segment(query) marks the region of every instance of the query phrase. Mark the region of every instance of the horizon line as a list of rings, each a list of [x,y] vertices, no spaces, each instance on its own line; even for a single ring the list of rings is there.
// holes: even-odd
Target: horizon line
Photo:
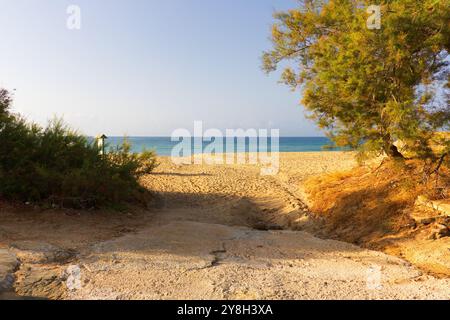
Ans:
[[[163,135],[111,135],[107,137],[110,138],[126,138],[124,137],[131,138],[171,138],[171,136]],[[325,136],[279,136],[279,138],[329,138]],[[212,136],[181,136],[184,138],[207,138]],[[235,136],[222,136],[222,138],[232,137],[237,138],[239,138]],[[95,138],[95,136],[89,135],[86,136]],[[267,138],[271,138],[271,136],[267,136]],[[246,136],[244,137],[248,138],[250,137]]]

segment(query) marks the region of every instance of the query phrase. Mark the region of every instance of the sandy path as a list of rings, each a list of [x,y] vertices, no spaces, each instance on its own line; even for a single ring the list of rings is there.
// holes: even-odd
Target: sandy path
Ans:
[[[82,251],[77,262],[82,268],[82,288],[71,292],[69,297],[75,299],[334,299],[394,299],[399,298],[450,299],[450,279],[438,279],[425,275],[402,260],[382,253],[362,249],[346,243],[318,239],[305,232],[281,230],[262,231],[254,229],[274,228],[291,224],[298,227],[307,217],[301,195],[301,182],[305,177],[322,172],[352,167],[354,163],[350,154],[334,153],[282,154],[280,175],[266,177],[260,176],[258,167],[241,165],[226,166],[174,165],[165,158],[156,173],[143,180],[144,184],[161,195],[163,208],[156,213],[151,223],[137,231],[115,239],[97,243]]]
[[[190,222],[175,222],[162,226],[148,229],[139,233],[97,245],[92,255],[85,260],[84,277],[89,280],[82,289],[74,292],[71,298],[110,299],[373,299],[417,299],[449,299],[449,281],[422,276],[420,272],[403,261],[378,252],[368,251],[342,242],[321,240],[303,232],[275,231],[266,232],[252,230],[247,228]],[[376,273],[379,267],[380,275]]]

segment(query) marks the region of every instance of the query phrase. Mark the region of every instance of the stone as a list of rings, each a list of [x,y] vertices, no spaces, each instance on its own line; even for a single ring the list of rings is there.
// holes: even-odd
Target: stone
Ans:
[[[415,205],[435,210],[440,214],[438,215],[450,216],[450,201],[449,199],[441,200],[429,200],[427,197],[423,196],[419,196],[416,201]]]
[[[82,285],[81,282],[81,270],[79,265],[69,265],[63,273],[63,277],[65,280],[66,285],[68,289],[72,291],[80,289]]]
[[[9,273],[10,274],[7,274],[1,282],[0,285],[0,290],[8,290],[12,288],[15,281],[15,277],[13,274]]]
[[[444,215],[450,217],[450,201],[448,200],[442,200],[440,201],[432,201],[432,202],[434,209],[438,211]]]
[[[19,263],[15,256],[12,253],[5,249],[0,249],[0,292],[8,290],[12,288],[15,280],[14,272],[15,272],[19,265]]]
[[[424,196],[419,196],[415,203],[415,207],[409,212],[409,216],[418,224],[423,225],[429,225],[438,222],[440,218],[445,218],[450,217],[450,205],[449,200],[430,200]]]
[[[450,236],[450,230],[446,225],[440,224],[435,224],[432,229],[430,234],[428,238],[431,240],[439,239],[441,238]]]

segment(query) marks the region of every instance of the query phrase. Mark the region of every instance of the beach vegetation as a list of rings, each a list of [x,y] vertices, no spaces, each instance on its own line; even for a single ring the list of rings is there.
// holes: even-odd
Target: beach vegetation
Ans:
[[[7,200],[44,204],[55,207],[93,208],[126,202],[146,203],[147,193],[139,183],[139,178],[151,172],[157,164],[154,152],[144,150],[141,154],[130,152],[130,145],[126,140],[122,145],[110,149],[108,153],[102,156],[96,143],[69,127],[60,119],[51,120],[46,127],[42,127],[25,119],[20,115],[11,112],[12,95],[6,90],[0,88],[0,197]]]
[[[445,166],[439,170],[437,179],[424,179],[423,162],[418,159],[401,161],[395,160],[385,162],[384,165],[373,168],[365,166],[357,167],[350,171],[332,172],[308,178],[304,185],[310,204],[309,208],[316,223],[314,231],[321,237],[337,239],[406,258],[412,262],[419,262],[421,267],[428,272],[449,276],[448,260],[439,258],[447,255],[450,228],[449,224],[450,204],[450,168]]]

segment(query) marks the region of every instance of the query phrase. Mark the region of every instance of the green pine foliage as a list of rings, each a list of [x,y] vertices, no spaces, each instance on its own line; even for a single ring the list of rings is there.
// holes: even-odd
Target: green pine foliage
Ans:
[[[404,144],[404,148],[421,158],[440,158],[431,150],[435,132],[449,130],[450,118],[448,78],[449,74],[450,30],[450,0],[334,0],[303,0],[299,8],[275,14],[276,22],[272,29],[273,49],[263,54],[263,69],[268,73],[284,67],[280,81],[302,91],[302,104],[311,118],[340,146],[349,146],[360,151],[361,155],[380,154],[384,153],[392,157],[401,157],[395,144],[399,140]],[[368,29],[367,22],[370,15],[366,9],[373,4],[381,5],[381,29]],[[448,144],[448,139],[443,139],[440,144]]]

